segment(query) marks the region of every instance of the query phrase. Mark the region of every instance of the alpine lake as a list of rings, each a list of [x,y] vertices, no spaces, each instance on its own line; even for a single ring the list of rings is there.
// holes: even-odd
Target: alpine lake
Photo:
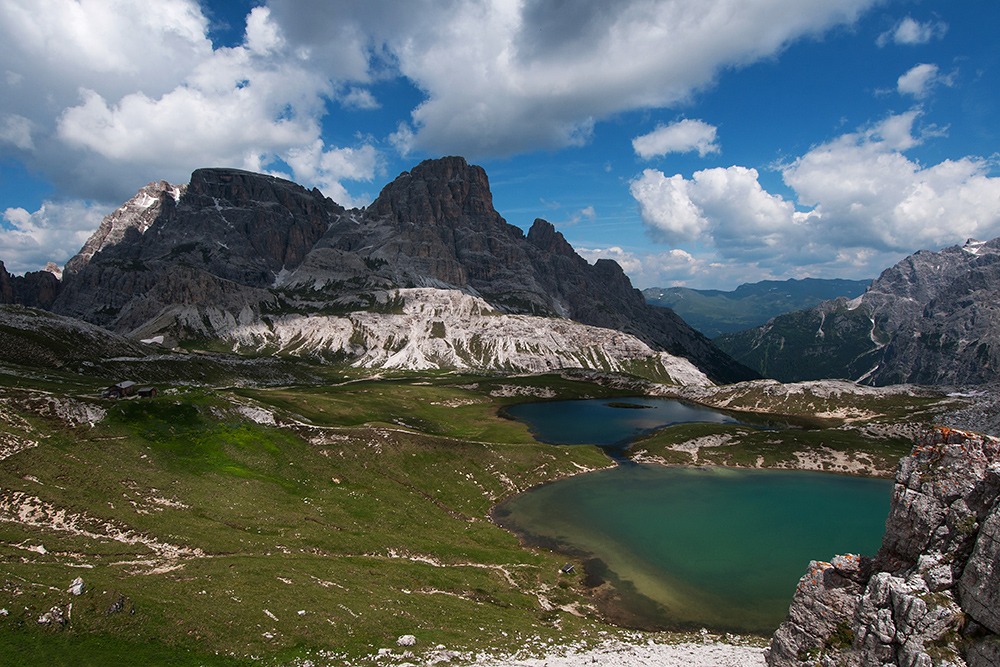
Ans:
[[[892,481],[813,472],[705,467],[670,467],[632,463],[622,456],[630,441],[641,434],[682,422],[739,423],[732,415],[671,399],[641,397],[617,400],[595,399],[519,404],[506,409],[510,417],[527,423],[538,440],[556,445],[601,445],[620,465],[543,484],[499,504],[494,511],[495,522],[519,535],[526,544],[560,551],[585,562],[584,578],[607,616],[632,626],[653,629],[696,629],[702,627],[735,632],[772,633],[784,618],[795,588],[811,560],[829,560],[839,554],[875,555],[881,543],[892,490]]]

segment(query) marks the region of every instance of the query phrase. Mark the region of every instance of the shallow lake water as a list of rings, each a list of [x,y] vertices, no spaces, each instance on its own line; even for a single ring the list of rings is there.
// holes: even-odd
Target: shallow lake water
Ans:
[[[605,446],[621,444],[644,433],[673,424],[698,422],[719,423],[740,423],[728,414],[707,407],[686,403],[673,399],[646,397],[629,397],[621,399],[591,399],[519,404],[508,407],[505,412],[511,417],[527,424],[537,439],[543,442],[568,445],[591,444]]]
[[[805,573],[809,560],[829,560],[839,553],[875,554],[880,545],[892,489],[891,481],[806,472],[627,465],[572,477],[534,488],[499,505],[494,512],[497,522],[532,542],[596,559],[622,598],[621,605],[642,626],[667,628],[700,627],[745,632],[771,633],[784,618],[799,578]]]

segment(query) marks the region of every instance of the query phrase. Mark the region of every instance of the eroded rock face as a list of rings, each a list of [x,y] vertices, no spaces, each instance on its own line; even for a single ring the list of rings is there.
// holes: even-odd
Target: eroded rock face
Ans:
[[[861,297],[852,300],[842,299],[825,302],[811,309],[779,315],[761,327],[719,337],[720,346],[741,361],[772,378],[786,382],[842,377],[881,386],[901,383],[951,385],[995,383],[1000,363],[1000,238],[985,242],[973,240],[935,252],[921,250],[884,271]]]
[[[925,435],[898,467],[891,508],[882,547],[873,561],[860,557],[839,557],[831,563],[814,562],[800,582],[785,622],[779,627],[765,656],[770,667],[809,665],[860,667],[930,667],[934,665],[998,665],[1000,620],[1000,439],[939,427]]]
[[[67,264],[62,288],[52,310],[144,339],[160,334],[173,341],[189,336],[222,337],[237,325],[276,323],[281,317],[381,312],[387,307],[378,300],[389,291],[430,288],[478,296],[501,314],[552,317],[627,333],[654,350],[690,360],[714,381],[726,383],[756,377],[752,371],[738,364],[667,309],[648,306],[617,263],[604,259],[590,266],[550,223],[537,219],[527,236],[496,212],[485,171],[457,156],[426,161],[393,180],[367,210],[346,210],[318,192],[275,177],[232,169],[197,169],[185,187],[153,182],[107,218],[78,255]],[[450,356],[428,347],[410,358],[445,359]],[[426,338],[440,348],[440,336]]]

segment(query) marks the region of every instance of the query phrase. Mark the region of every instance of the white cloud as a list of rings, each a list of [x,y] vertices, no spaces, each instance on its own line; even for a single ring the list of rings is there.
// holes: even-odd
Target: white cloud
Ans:
[[[694,285],[702,289],[729,289],[740,283],[808,277],[793,270],[779,273],[753,262],[721,258],[712,252],[701,252],[696,255],[678,248],[665,251],[643,252],[628,251],[618,247],[577,249],[578,253],[592,263],[599,259],[612,259],[620,264],[636,288],[663,287]]]
[[[0,142],[4,142],[26,151],[31,151],[34,147],[34,143],[32,137],[32,122],[28,119],[22,116],[15,114],[9,114],[0,118]]]
[[[919,100],[926,97],[934,86],[939,84],[949,86],[953,85],[953,76],[942,75],[937,65],[923,63],[915,66],[899,77],[897,81],[897,89],[899,93],[911,95]]]
[[[0,255],[8,272],[13,273],[41,270],[50,260],[62,266],[69,258],[76,254],[100,223],[108,209],[107,205],[98,205],[80,201],[73,201],[61,203],[46,201],[33,213],[21,208],[8,208],[2,215],[3,222],[0,226]]]
[[[988,164],[980,158],[968,157],[925,167],[904,155],[902,151],[920,142],[919,138],[902,139],[897,125],[910,125],[917,116],[915,111],[888,119],[869,131],[848,134],[810,151],[782,171],[785,182],[797,192],[799,204],[816,205],[825,222],[822,235],[842,245],[899,251],[916,247],[934,247],[961,242],[970,237],[989,238],[1000,235],[1000,178],[990,177]],[[885,127],[894,127],[891,133]]]
[[[871,263],[890,260],[917,247],[936,248],[970,239],[1000,236],[1000,177],[989,177],[989,164],[975,156],[924,167],[903,153],[923,141],[912,129],[920,112],[912,110],[816,147],[781,169],[783,180],[795,193],[794,202],[763,190],[755,170],[736,166],[698,171],[689,180],[678,174],[668,178],[661,171],[647,170],[633,181],[631,190],[652,239],[676,245],[695,243],[714,250],[722,260],[743,259],[775,270],[795,264],[812,266],[818,273],[837,267],[868,267],[867,275],[885,266]]]
[[[596,211],[594,206],[590,205],[572,213],[568,220],[562,223],[561,226],[571,226],[577,224],[584,219],[593,220],[596,218]],[[558,202],[556,203],[554,208],[559,208]],[[543,200],[543,205],[548,203]]]
[[[580,2],[568,13],[562,5],[541,1],[451,4],[433,14],[434,31],[425,31],[425,19],[385,38],[389,49],[398,59],[400,71],[425,92],[428,98],[412,112],[414,146],[438,153],[460,152],[474,158],[479,155],[507,155],[534,148],[576,146],[589,141],[595,121],[628,109],[668,106],[686,99],[696,90],[709,85],[722,67],[743,65],[772,55],[796,39],[854,19],[859,12],[873,4],[871,0],[835,0],[827,2],[805,2],[798,0],[749,0],[738,3],[708,0]]]
[[[348,108],[363,110],[370,110],[377,109],[381,106],[370,90],[354,87],[342,98],[342,104]]]
[[[718,152],[720,148],[716,142],[717,128],[700,120],[686,119],[666,126],[659,126],[651,133],[634,138],[632,144],[636,154],[645,159],[661,156],[671,153],[683,153],[697,150],[700,156],[704,157],[708,153]]]
[[[286,163],[292,168],[297,181],[317,184],[324,193],[338,203],[347,207],[367,205],[371,199],[354,200],[341,183],[343,180],[370,181],[374,178],[380,162],[378,153],[372,145],[364,145],[358,148],[338,148],[326,149],[321,139],[317,139],[311,146],[292,148],[285,158]]]
[[[653,239],[671,244],[699,241],[724,248],[727,254],[752,256],[764,252],[779,252],[783,245],[801,235],[801,226],[807,215],[796,212],[793,204],[765,191],[758,182],[758,172],[751,168],[734,166],[727,168],[714,168],[695,172],[690,180],[678,174],[668,178],[661,171],[648,169],[631,184],[631,193],[638,203],[641,217]]]
[[[135,188],[154,178],[183,183],[195,167],[230,166],[266,171],[281,160],[306,154],[320,141],[322,158],[293,176],[308,186],[320,186],[347,204],[355,201],[342,184],[358,175],[370,181],[373,168],[337,168],[337,155],[344,164],[375,164],[372,146],[339,147],[323,144],[321,120],[331,99],[343,90],[345,105],[367,110],[379,106],[370,93],[357,86],[347,87],[338,78],[346,73],[367,80],[365,49],[356,40],[322,52],[291,42],[267,5],[255,7],[248,13],[243,43],[233,48],[214,49],[207,35],[208,22],[195,0],[115,0],[0,0],[0,71],[6,71],[6,92],[0,92],[0,151],[13,146],[28,154],[23,158],[32,170],[41,171],[67,193],[115,201],[132,196]],[[355,57],[343,54],[361,52],[361,70]]]
[[[890,42],[900,45],[915,45],[928,43],[933,39],[941,39],[947,31],[949,25],[940,21],[920,22],[908,16],[901,20],[891,29],[881,34],[876,41],[881,48]]]
[[[278,49],[284,44],[284,40],[277,25],[270,20],[270,9],[265,6],[253,7],[247,18],[245,33],[245,45],[248,50],[258,55],[266,55]]]

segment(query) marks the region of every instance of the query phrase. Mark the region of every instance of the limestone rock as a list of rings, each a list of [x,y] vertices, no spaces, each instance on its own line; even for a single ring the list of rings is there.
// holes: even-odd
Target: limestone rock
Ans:
[[[836,665],[855,667],[922,667],[996,664],[1000,600],[1000,550],[1000,440],[987,436],[937,427],[924,436],[899,466],[883,545],[869,567],[853,569],[837,563],[813,563],[798,587],[787,617],[775,634],[765,657],[769,667]]]
[[[963,608],[980,623],[995,633],[1000,634],[1000,507],[994,507],[978,532],[974,550],[965,568],[959,583],[959,593]],[[1000,474],[998,469],[994,474]]]
[[[0,304],[16,304],[31,307],[50,308],[58,296],[61,286],[58,267],[51,263],[44,271],[28,272],[23,276],[13,276],[7,272],[2,262],[0,262]]]
[[[78,577],[73,581],[68,589],[68,592],[73,595],[78,596],[84,592],[86,588],[85,584],[82,578]]]
[[[841,299],[825,302],[814,308],[778,316],[761,327],[720,337],[716,342],[737,359],[769,376],[784,382],[843,377],[878,385],[909,383],[947,385],[978,384],[996,381],[1000,360],[1000,238],[985,242],[973,240],[935,252],[921,250],[882,272],[863,295],[853,300]]]
[[[423,162],[388,184],[369,208],[346,210],[318,192],[275,177],[231,169],[199,169],[184,187],[152,182],[106,219],[77,256],[68,263],[53,311],[144,339],[160,335],[173,343],[191,337],[216,337],[243,328],[281,326],[285,317],[396,315],[384,295],[402,290],[427,289],[457,291],[482,300],[501,315],[547,317],[620,332],[640,341],[655,353],[686,359],[713,381],[726,383],[755,377],[669,310],[648,306],[617,263],[604,259],[590,266],[550,223],[538,219],[526,235],[494,210],[486,171],[456,156]],[[451,356],[436,337],[406,336],[407,341],[429,341],[413,358],[440,360]],[[345,353],[352,358],[382,351],[352,346]],[[596,340],[581,347],[596,349]]]

